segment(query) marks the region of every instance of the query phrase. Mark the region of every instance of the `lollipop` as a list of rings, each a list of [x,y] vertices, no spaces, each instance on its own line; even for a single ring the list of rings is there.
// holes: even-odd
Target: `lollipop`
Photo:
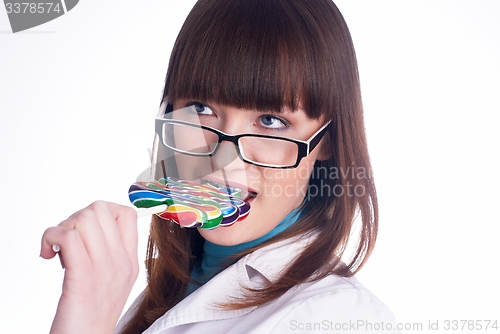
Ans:
[[[246,218],[250,210],[250,204],[241,198],[241,193],[236,191],[232,192],[229,189],[208,183],[203,184],[199,184],[188,181],[175,179],[169,177],[151,182],[138,182],[133,184],[129,190],[129,200],[138,208],[148,208],[164,204],[167,206],[166,210],[158,213],[156,213],[159,217],[172,220],[181,226],[186,227],[198,227],[206,229],[213,229],[219,226],[229,226]]]

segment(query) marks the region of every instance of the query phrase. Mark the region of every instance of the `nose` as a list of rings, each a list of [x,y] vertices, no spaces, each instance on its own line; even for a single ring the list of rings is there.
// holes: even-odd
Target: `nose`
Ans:
[[[208,175],[216,173],[220,173],[219,177],[222,178],[222,175],[227,172],[239,170],[244,170],[244,162],[239,157],[237,148],[233,143],[226,141],[220,142],[218,149],[213,156],[195,157],[180,154],[175,157],[178,171],[181,178],[185,178],[181,175],[187,175],[187,180],[192,180],[204,178]]]
[[[226,168],[224,169],[240,168],[244,165],[243,161],[239,157],[238,148],[236,144],[228,140],[223,140],[219,145],[218,149],[216,153],[213,157],[214,162],[216,169]],[[223,121],[219,130],[227,134],[233,135],[243,133],[246,131],[246,119],[244,118],[233,117],[230,119],[228,118]],[[227,108],[226,112],[231,112],[233,111]]]
[[[236,145],[231,142],[227,141],[223,141],[218,145],[220,145],[217,151],[213,157],[212,157],[215,169],[229,169],[242,168],[244,165],[243,161],[239,158],[238,149]]]

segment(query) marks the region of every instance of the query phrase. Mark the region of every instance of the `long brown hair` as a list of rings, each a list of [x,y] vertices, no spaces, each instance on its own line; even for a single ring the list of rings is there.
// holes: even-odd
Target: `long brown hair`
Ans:
[[[170,60],[162,101],[163,106],[184,97],[242,108],[281,111],[284,106],[296,109],[301,106],[312,119],[322,117],[332,122],[323,144],[331,155],[330,159],[316,162],[309,184],[310,189],[331,191],[327,196],[323,191],[309,192],[302,206],[305,213],[292,227],[258,247],[308,232],[315,233],[317,237],[302,253],[276,282],[270,282],[264,290],[248,290],[247,297],[230,299],[224,308],[236,309],[263,304],[279,297],[295,285],[333,273],[343,276],[350,276],[357,272],[366,261],[375,244],[378,222],[377,201],[366,142],[356,57],[348,28],[340,12],[331,0],[199,0],[187,18],[176,41]],[[154,216],[152,222],[146,263],[149,284],[134,316],[128,323],[123,333],[135,333],[143,331],[184,297],[193,263],[201,258],[203,241],[196,229],[181,229],[177,225]],[[359,211],[361,220],[359,234],[354,237],[357,245],[350,259],[344,265],[339,262],[350,236],[355,216]]]

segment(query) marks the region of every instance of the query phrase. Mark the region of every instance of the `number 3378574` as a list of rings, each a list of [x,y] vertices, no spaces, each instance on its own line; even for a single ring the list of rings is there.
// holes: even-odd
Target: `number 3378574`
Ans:
[[[14,13],[16,14],[21,13],[26,14],[30,13],[33,14],[40,13],[38,14],[54,12],[60,13],[62,10],[59,3],[53,4],[55,3],[4,3],[8,14]]]

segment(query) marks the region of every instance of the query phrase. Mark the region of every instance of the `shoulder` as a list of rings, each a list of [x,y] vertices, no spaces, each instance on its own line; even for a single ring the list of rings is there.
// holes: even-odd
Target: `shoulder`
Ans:
[[[285,295],[286,303],[286,312],[281,313],[281,317],[276,324],[275,332],[280,332],[288,330],[309,332],[331,330],[340,330],[344,332],[358,332],[397,333],[391,330],[397,327],[394,316],[385,304],[355,278],[347,278],[334,275],[329,275],[317,281],[296,286]]]

